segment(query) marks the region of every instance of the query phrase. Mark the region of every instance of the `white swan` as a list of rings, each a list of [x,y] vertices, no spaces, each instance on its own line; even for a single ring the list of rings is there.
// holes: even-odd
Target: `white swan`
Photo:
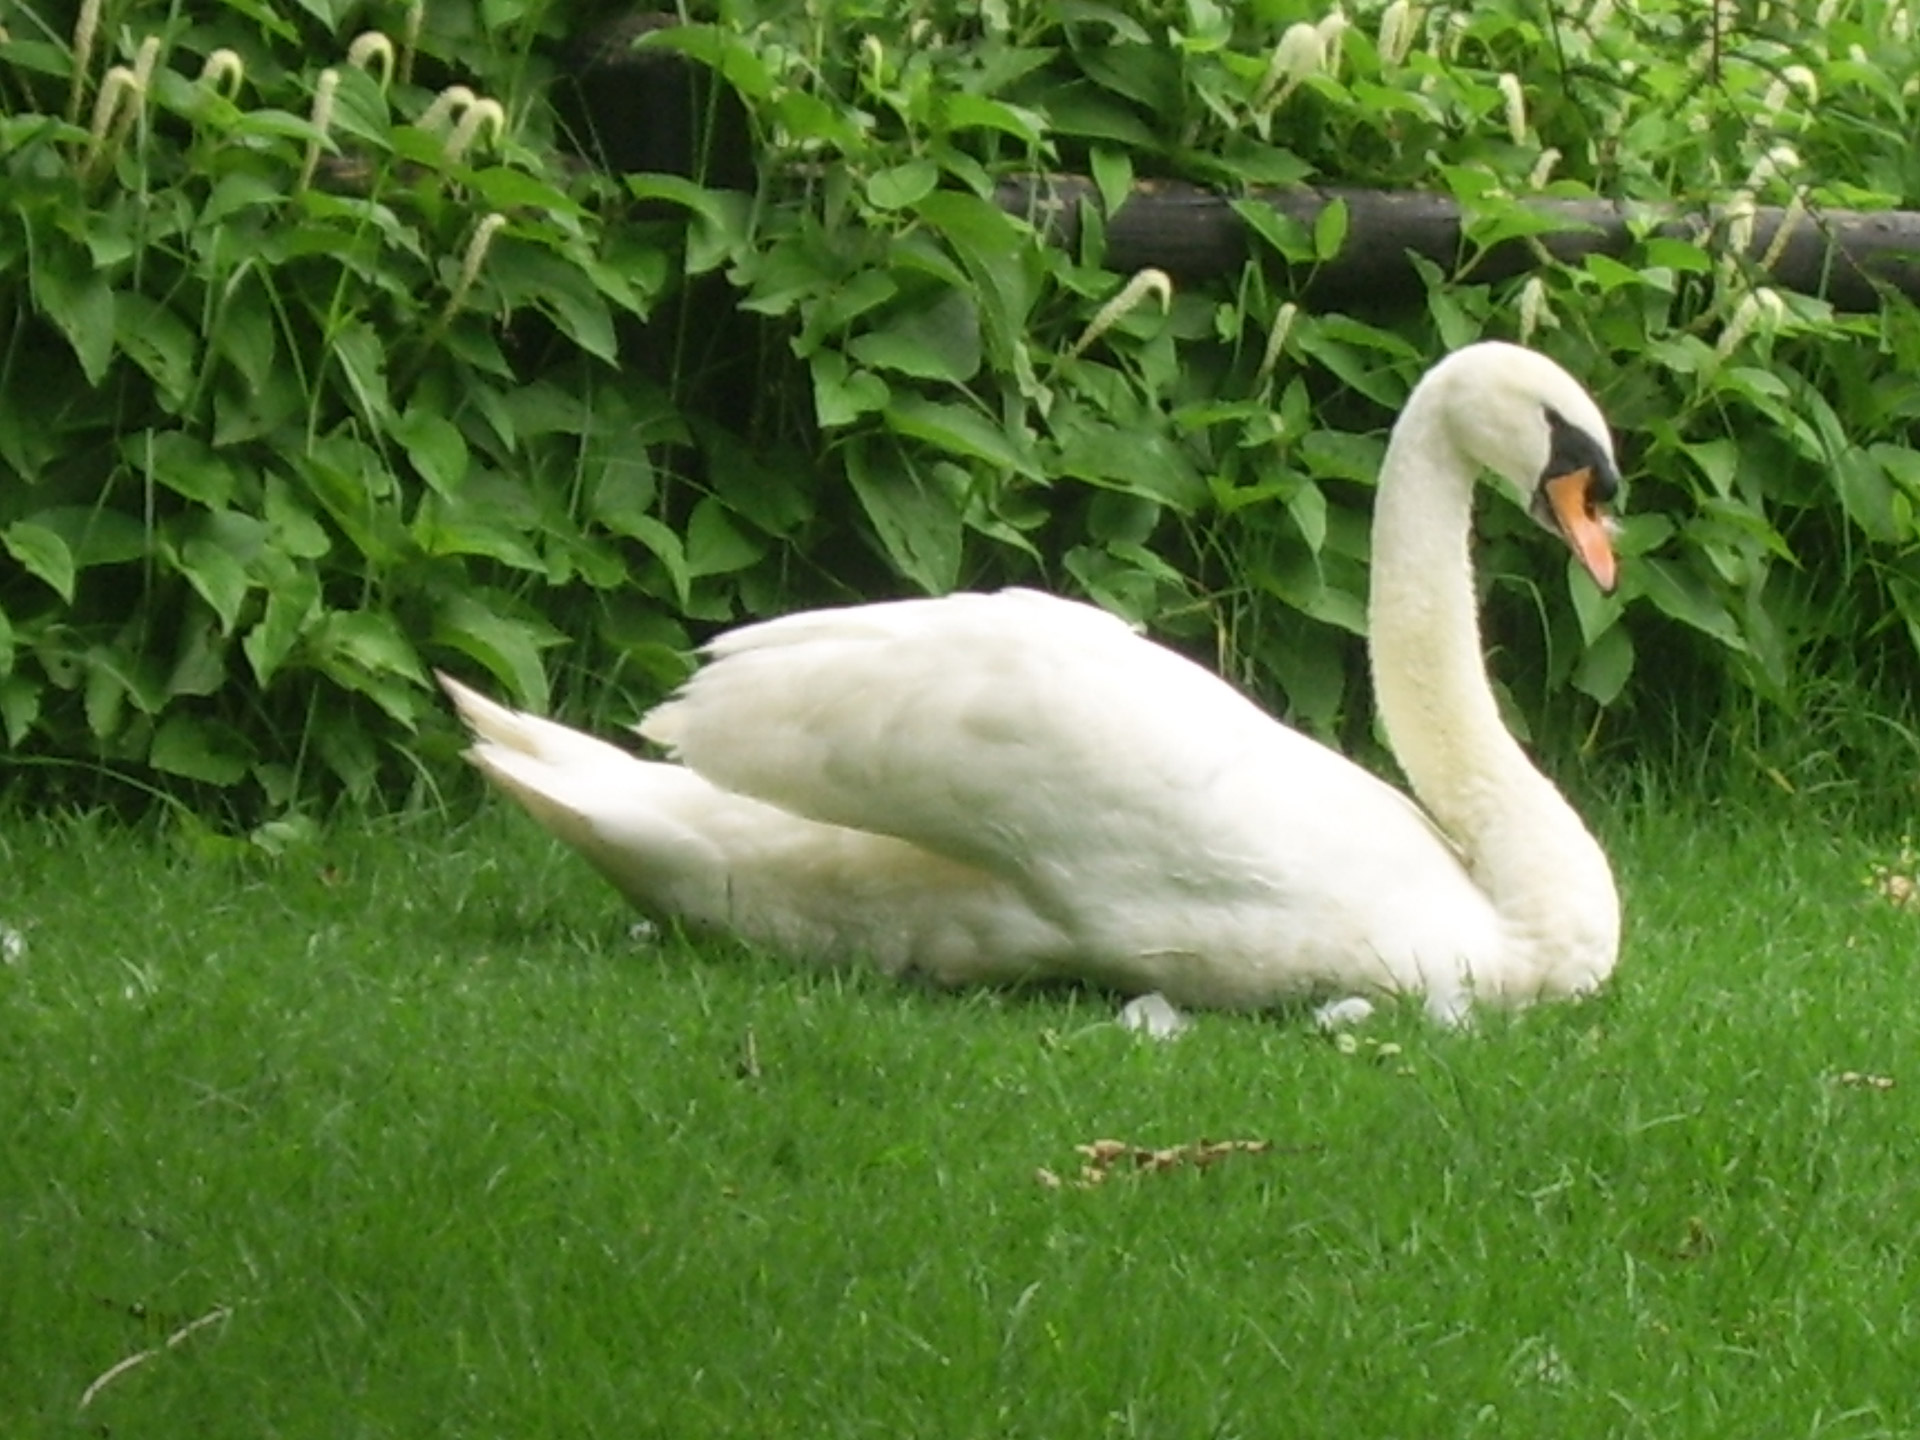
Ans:
[[[1417,386],[1393,431],[1378,487],[1370,612],[1371,651],[1380,717],[1424,810],[1355,764],[1276,722],[1214,675],[1088,605],[1012,589],[795,614],[723,634],[691,681],[638,727],[678,763],[649,762],[556,723],[508,710],[442,677],[475,740],[469,758],[645,911],[731,932],[805,961],[869,964],[955,983],[1070,977],[1196,1006],[1257,1007],[1300,995],[1418,991],[1437,1017],[1460,1020],[1475,1000],[1511,1005],[1594,989],[1615,966],[1620,916],[1611,870],[1596,840],[1502,725],[1483,665],[1468,544],[1473,493],[1482,467],[1507,478],[1604,588],[1615,566],[1602,509],[1618,483],[1605,423],[1590,396],[1554,362],[1516,346],[1482,342],[1443,359]]]

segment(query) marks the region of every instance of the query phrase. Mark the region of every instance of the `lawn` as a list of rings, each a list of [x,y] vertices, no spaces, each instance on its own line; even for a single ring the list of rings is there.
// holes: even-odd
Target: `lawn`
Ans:
[[[0,967],[0,1434],[219,1437],[639,1436],[1256,1437],[1910,1436],[1920,1431],[1919,919],[1864,883],[1898,841],[1779,803],[1754,809],[1626,806],[1600,816],[1630,910],[1623,969],[1605,997],[1448,1034],[1394,1012],[1338,1044],[1297,1016],[1209,1016],[1172,1044],[1122,1033],[1099,995],[943,995],[861,978],[797,974],[726,945],[639,938],[610,891],[514,816],[342,823],[279,858],[237,858],[159,829],[11,816],[0,827],[0,924],[19,940]],[[1141,1169],[1124,1157],[1084,1184],[1076,1145],[1111,1138],[1150,1148],[1239,1139],[1269,1146]]]

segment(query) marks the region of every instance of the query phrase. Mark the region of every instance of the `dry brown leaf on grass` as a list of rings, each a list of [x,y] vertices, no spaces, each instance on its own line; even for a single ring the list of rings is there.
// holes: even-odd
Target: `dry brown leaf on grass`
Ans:
[[[1916,852],[1911,840],[1903,838],[1897,855],[1888,863],[1871,863],[1865,884],[1893,907],[1904,909],[1920,909],[1920,852]]]
[[[1044,1165],[1036,1170],[1035,1180],[1045,1188],[1058,1189],[1070,1184],[1078,1188],[1090,1188],[1102,1183],[1117,1169],[1126,1168],[1141,1173],[1161,1173],[1184,1167],[1203,1169],[1236,1154],[1260,1154],[1272,1151],[1274,1142],[1265,1139],[1207,1140],[1161,1148],[1145,1147],[1114,1139],[1099,1139],[1073,1147],[1083,1160],[1078,1174],[1070,1181]]]

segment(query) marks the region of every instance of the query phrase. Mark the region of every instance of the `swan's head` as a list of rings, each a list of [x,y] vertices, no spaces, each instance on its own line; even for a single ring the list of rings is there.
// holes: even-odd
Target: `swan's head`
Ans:
[[[1445,386],[1447,427],[1454,441],[1471,461],[1502,476],[1515,490],[1530,513],[1545,528],[1562,539],[1602,590],[1612,590],[1616,569],[1607,507],[1618,491],[1619,478],[1607,424],[1590,394],[1558,364],[1533,350],[1500,342],[1482,342],[1457,351],[1430,374]]]

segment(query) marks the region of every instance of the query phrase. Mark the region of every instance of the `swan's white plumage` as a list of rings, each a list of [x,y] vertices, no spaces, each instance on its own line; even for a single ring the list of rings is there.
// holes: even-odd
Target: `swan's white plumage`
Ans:
[[[824,825],[717,787],[682,766],[639,760],[621,749],[549,721],[506,709],[444,675],[440,680],[475,738],[468,758],[554,835],[578,851],[635,904],[647,912],[733,933],[804,959],[831,963],[857,957],[892,973],[916,969],[949,983],[1023,979],[1033,968],[1023,957],[1059,949],[1060,937],[1013,900],[1007,887],[976,871],[891,838]]]
[[[1017,590],[797,613],[722,635],[690,682],[639,726],[675,763],[646,762],[564,727],[508,710],[448,681],[482,769],[645,909],[732,931],[806,959],[922,971],[949,983],[1068,976],[1198,1006],[1251,1007],[1298,995],[1366,990],[1422,992],[1437,1014],[1460,1015],[1473,997],[1511,1003],[1592,988],[1613,967],[1618,908],[1604,854],[1499,723],[1481,662],[1465,543],[1473,477],[1485,463],[1527,489],[1548,460],[1546,408],[1592,437],[1611,466],[1598,411],[1558,366],[1510,346],[1475,346],[1430,372],[1397,428],[1383,477],[1374,610],[1374,654],[1389,735],[1451,841],[1406,796],[1324,747],[1278,724],[1214,675],[1088,605]]]

